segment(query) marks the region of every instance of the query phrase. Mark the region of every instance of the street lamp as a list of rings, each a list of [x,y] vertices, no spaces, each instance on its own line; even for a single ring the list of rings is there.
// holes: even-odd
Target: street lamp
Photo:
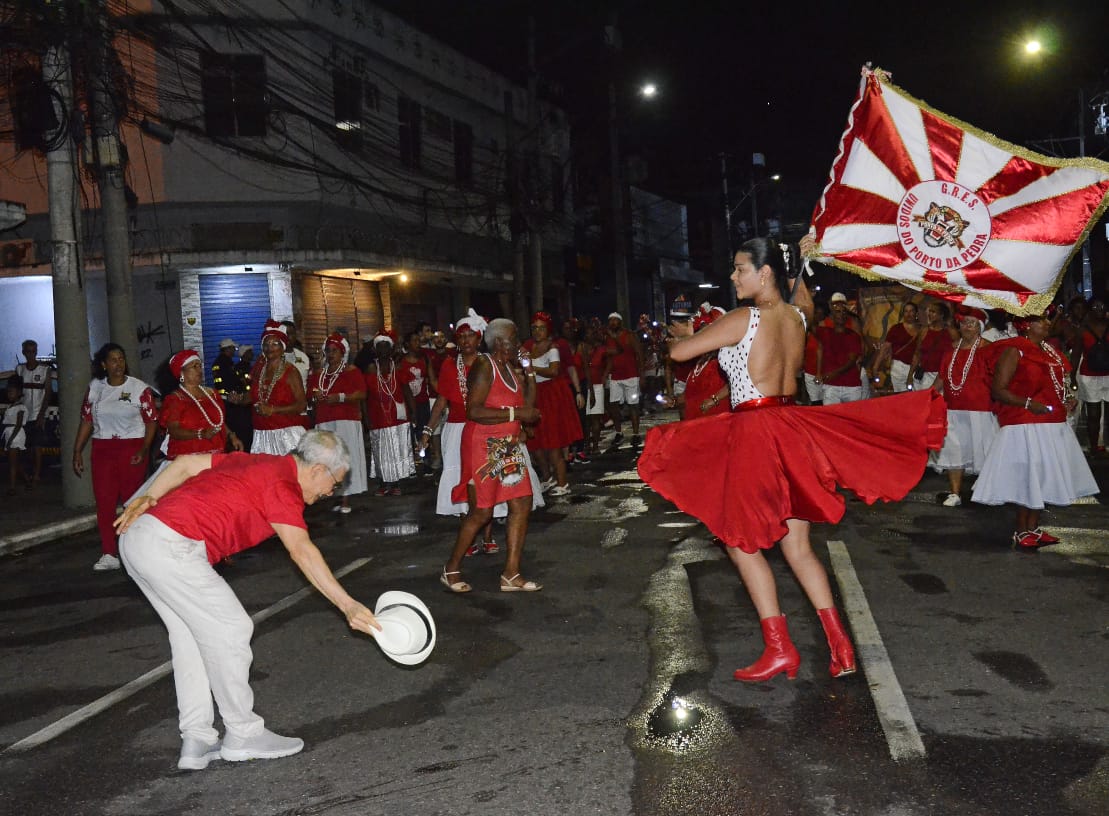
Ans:
[[[646,99],[650,99],[656,96],[658,92],[658,88],[653,82],[647,82],[640,87],[640,95]]]

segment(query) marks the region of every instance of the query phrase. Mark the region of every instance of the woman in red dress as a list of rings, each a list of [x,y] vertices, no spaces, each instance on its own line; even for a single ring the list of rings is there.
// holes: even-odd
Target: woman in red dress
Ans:
[[[531,359],[531,369],[536,375],[537,388],[535,404],[543,419],[532,429],[533,436],[527,443],[529,450],[538,454],[545,478],[543,485],[552,497],[570,494],[567,478],[567,469],[563,449],[583,437],[574,397],[567,379],[559,374],[571,361],[562,361],[560,350],[551,336],[552,322],[551,316],[545,312],[536,312],[531,321],[532,339],[524,345]]]
[[[266,324],[262,339],[262,357],[255,365],[251,375],[253,386],[250,396],[253,404],[253,436],[251,452],[284,455],[292,452],[307,428],[307,418],[304,412],[307,405],[302,378],[298,370],[286,360],[285,353],[290,344],[286,328],[279,321],[269,320]]]
[[[921,328],[918,322],[918,306],[912,302],[907,302],[902,305],[900,313],[900,321],[889,329],[879,350],[879,356],[875,363],[875,369],[880,370],[887,361],[890,367],[889,378],[891,387],[896,394],[911,389],[913,382],[913,361],[919,341]]]
[[[360,370],[348,363],[350,344],[344,336],[337,332],[327,336],[323,347],[324,367],[312,371],[309,376],[308,395],[314,407],[314,417],[317,428],[334,433],[344,441],[350,453],[350,464],[344,484],[339,488],[340,500],[331,510],[344,514],[351,513],[349,496],[367,492],[367,477],[364,436],[362,422],[362,404],[365,400],[365,380]]]
[[[166,459],[170,461],[183,454],[225,452],[229,440],[233,450],[243,451],[243,444],[227,426],[225,419],[225,407],[218,393],[203,386],[203,368],[199,354],[190,348],[173,355],[169,362],[170,373],[180,382],[180,387],[165,397],[160,418],[167,435]]]
[[[944,304],[932,301],[925,308],[926,325],[920,332],[910,369],[911,378],[908,383],[908,387],[920,390],[931,387],[938,377],[943,356],[960,339],[959,331],[949,324],[949,310]],[[915,376],[920,373],[920,377]]]
[[[530,357],[521,353],[515,324],[506,318],[489,321],[484,340],[490,352],[475,359],[467,379],[467,420],[462,437],[460,480],[453,492],[454,501],[468,501],[468,511],[461,523],[453,550],[441,573],[440,582],[452,593],[467,593],[473,588],[459,577],[461,562],[479,530],[490,521],[494,505],[505,501],[508,506],[506,533],[507,552],[505,567],[500,579],[500,592],[531,592],[541,590],[541,585],[520,576],[520,564],[532,503],[532,486],[527,474],[526,458],[519,442],[521,424],[541,421],[540,413],[534,406],[536,377],[530,370]]]
[[[370,476],[378,476],[382,482],[375,492],[377,496],[401,496],[399,481],[415,475],[410,419],[415,413],[413,394],[401,381],[394,353],[396,333],[391,328],[372,338],[376,361],[367,366],[365,377],[367,414],[370,426],[369,439],[372,458],[369,464]]]
[[[927,448],[940,446],[944,426],[942,400],[931,390],[830,406],[792,407],[804,353],[806,320],[813,306],[803,281],[795,286],[801,310],[785,300],[789,284],[781,248],[771,239],[758,238],[745,243],[735,256],[732,278],[740,300],[753,299],[755,306],[737,308],[694,335],[691,324],[672,324],[671,358],[681,362],[718,349],[720,364],[729,378],[732,413],[651,428],[638,468],[643,480],[686,512],[699,517],[723,542],[759,614],[766,649],[755,663],[734,673],[737,681],[766,681],[782,671],[795,678],[800,661],[780,608],[773,573],[761,551],[780,541],[783,554],[818,614],[831,652],[830,672],[834,678],[857,670],[853,648],[838,616],[826,572],[810,546],[811,522],[837,522],[844,513],[844,499],[836,490],[837,483],[851,489],[866,501],[901,498],[918,482],[927,460]],[[721,462],[718,470],[705,468],[703,462]]]
[[[682,393],[683,407],[682,419],[686,420],[729,412],[730,408],[728,399],[729,387],[717,360],[717,354],[715,350],[700,356],[693,364],[685,380],[685,387]],[[700,312],[693,320],[694,332],[702,330],[724,314],[724,310],[718,307],[704,308],[709,304],[703,304]]]
[[[1038,526],[1044,504],[1069,505],[1079,498],[1096,494],[1099,490],[1074,433],[1067,421],[1068,412],[1075,410],[1077,402],[1068,385],[1070,365],[1065,356],[1047,341],[1051,322],[1043,315],[1013,319],[1020,337],[996,342],[989,347],[993,370],[992,389],[1000,430],[988,453],[972,495],[972,501],[989,505],[1015,504],[1016,512],[1013,546],[1026,553],[1059,540]]]

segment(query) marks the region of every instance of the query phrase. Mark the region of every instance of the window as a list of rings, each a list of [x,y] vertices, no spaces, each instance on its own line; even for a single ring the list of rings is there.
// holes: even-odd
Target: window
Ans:
[[[214,138],[241,137],[265,137],[268,109],[266,99],[266,80],[264,58],[260,55],[232,55],[201,52],[201,89],[204,106],[205,129],[208,135]]]
[[[453,140],[452,127],[452,120],[444,114],[431,108],[425,108],[424,115],[427,135],[431,138],[435,138],[449,143]]]
[[[401,163],[405,166],[414,169],[419,169],[421,165],[421,108],[419,104],[401,95],[398,99],[399,148]]]
[[[461,186],[470,186],[473,181],[473,133],[471,125],[454,119],[453,126],[455,180]]]
[[[337,68],[332,71],[334,106],[334,118],[337,140],[342,147],[351,150],[360,150],[362,146],[362,115],[363,91],[361,78],[341,68]]]

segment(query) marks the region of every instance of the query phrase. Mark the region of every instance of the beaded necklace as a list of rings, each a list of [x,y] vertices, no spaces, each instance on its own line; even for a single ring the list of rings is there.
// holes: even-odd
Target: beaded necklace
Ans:
[[[345,368],[345,363],[341,362],[332,376],[329,371],[326,365],[320,373],[318,386],[323,395],[328,395],[330,391]]]
[[[459,389],[464,403],[468,400],[468,393],[467,370],[461,353],[456,357],[456,366]]]
[[[1056,367],[1059,368],[1060,374],[1064,374],[1065,370],[1063,361],[1056,350],[1049,344],[1045,341],[1041,341],[1040,346],[1051,360],[1048,366],[1049,374],[1055,391],[1059,400],[1060,404],[1066,405],[1066,389],[1062,380],[1056,373]]]
[[[967,381],[974,357],[981,338],[980,336],[975,338],[974,343],[970,346],[966,362],[963,368],[961,381],[955,382],[954,367],[956,356],[961,349],[963,340],[960,338],[959,343],[954,352],[949,363],[947,374],[947,381],[949,389],[955,394],[960,394]]]
[[[692,372],[690,379],[696,379],[704,370],[715,358],[716,354],[711,354],[696,363]]]
[[[216,409],[217,419],[214,423],[200,402],[186,387],[182,386],[180,390],[184,392],[199,410],[207,424],[213,429],[218,430],[224,425],[224,414],[219,402],[215,398],[212,391],[201,385],[200,388],[202,396],[206,398],[213,406]]]
[[[259,376],[258,391],[258,404],[268,404],[272,392],[276,384],[282,377],[288,362],[281,358],[279,367],[276,370],[274,375],[267,381],[266,374],[269,364],[264,364]]]

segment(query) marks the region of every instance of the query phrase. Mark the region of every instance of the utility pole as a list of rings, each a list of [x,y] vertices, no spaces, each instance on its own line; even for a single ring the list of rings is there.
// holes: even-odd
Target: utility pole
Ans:
[[[102,0],[89,20],[94,29],[90,34],[95,56],[89,73],[92,81],[92,152],[96,164],[104,233],[104,255],[110,339],[122,347],[132,373],[138,373],[140,363],[132,295],[131,249],[117,114],[117,103],[113,96],[110,70],[112,47],[107,8]]]
[[[1089,300],[1093,295],[1092,269],[1090,255],[1089,240],[1087,236],[1082,245],[1082,285],[1084,297]],[[1085,139],[1085,117],[1084,112],[1086,103],[1084,91],[1080,87],[1079,92],[1078,126],[1079,136],[1079,154],[1081,159],[1086,156]]]
[[[75,187],[76,169],[75,148],[69,128],[73,113],[73,85],[68,51],[64,44],[51,46],[43,58],[44,83],[51,89],[58,129],[47,138],[51,149],[46,153],[52,248],[52,274],[60,412],[60,432],[63,451],[70,451],[80,423],[80,408],[88,385],[90,352],[86,296],[80,258],[81,210]],[[87,507],[93,504],[91,477],[79,478],[67,464],[69,460],[63,452],[62,467],[63,502],[67,508]]]
[[[538,211],[541,197],[538,187],[541,177],[539,162],[542,140],[539,133],[535,33],[536,24],[534,15],[529,15],[528,48],[527,120],[528,134],[528,141],[535,148],[527,152],[527,177],[530,181],[530,189],[533,197],[528,203],[528,243],[531,271],[532,301],[533,311],[543,311],[544,299],[544,283],[542,253],[542,235],[536,224],[543,215]]]
[[[623,176],[620,157],[618,103],[616,87],[617,64],[620,47],[619,32],[617,28],[617,15],[614,10],[610,16],[610,23],[606,32],[606,38],[609,48],[608,124],[611,196],[610,194],[612,256],[616,311],[622,315],[626,325],[631,325],[630,302],[627,262],[627,251],[624,219]]]

